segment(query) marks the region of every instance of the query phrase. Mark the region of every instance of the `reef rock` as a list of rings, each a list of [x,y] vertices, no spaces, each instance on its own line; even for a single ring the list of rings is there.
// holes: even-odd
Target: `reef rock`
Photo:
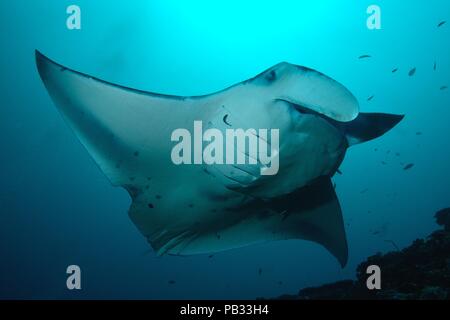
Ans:
[[[435,217],[438,224],[444,227],[444,230],[435,231],[425,239],[417,239],[408,247],[402,250],[372,256],[358,266],[356,272],[356,280],[347,280],[312,288],[305,288],[295,295],[283,295],[277,299],[320,300],[356,300],[360,299],[371,300],[450,300],[450,209],[445,209],[436,213]],[[376,265],[381,268],[382,276],[382,290],[368,290],[366,286],[367,277],[366,270],[369,265]]]

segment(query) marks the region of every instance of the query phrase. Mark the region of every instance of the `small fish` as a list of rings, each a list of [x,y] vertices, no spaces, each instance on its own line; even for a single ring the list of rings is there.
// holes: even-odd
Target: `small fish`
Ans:
[[[441,85],[440,90],[444,90],[448,89],[448,86],[442,86]]]
[[[436,71],[437,69],[437,62],[434,62],[433,70]]]
[[[418,136],[421,136],[423,133],[419,131],[420,132],[416,132],[417,137]]]
[[[211,259],[215,256],[213,255],[209,255],[208,258]]]
[[[416,68],[414,68],[409,71],[409,75],[410,77],[414,76],[416,72]]]
[[[262,268],[259,268],[258,271],[259,276],[261,276],[262,272]]]
[[[176,283],[176,281],[172,280],[171,280],[167,282],[171,285],[177,284]]]
[[[361,194],[365,194],[369,189],[367,188],[365,189],[360,192]]]
[[[443,26],[446,22],[447,21],[443,21],[439,23],[437,27],[438,27],[438,28]]]
[[[410,169],[414,167],[414,164],[410,163],[412,164],[407,164],[403,169],[404,171],[405,169],[405,171]]]
[[[374,97],[374,95],[370,96],[367,100],[367,101],[371,101]]]
[[[361,59],[371,58],[371,56],[369,55],[362,55],[358,58]]]
[[[396,68],[392,70],[392,73],[395,73],[400,69]]]
[[[386,165],[388,164],[384,161],[382,161],[381,163],[382,165]]]

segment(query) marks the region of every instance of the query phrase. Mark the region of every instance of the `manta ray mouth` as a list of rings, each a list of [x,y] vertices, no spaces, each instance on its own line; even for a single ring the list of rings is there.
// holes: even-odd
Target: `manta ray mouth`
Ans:
[[[291,99],[280,98],[276,101],[281,101],[288,104],[294,110],[303,115],[311,115],[324,120],[332,126],[346,138],[348,147],[357,144],[375,139],[383,135],[397,125],[404,117],[404,115],[400,115],[379,113],[359,113],[355,119],[348,122],[344,122],[338,121],[331,117],[316,110],[324,110],[320,107],[309,107],[297,102],[293,102]]]
[[[334,123],[337,121],[326,115],[315,110],[315,109],[319,109],[321,108],[312,107],[308,107],[298,102],[294,102],[290,100],[283,98],[278,98],[280,99],[276,99],[276,101],[281,101],[286,103],[292,107],[294,109],[301,114],[308,115],[313,115],[324,119],[330,122],[330,123]]]

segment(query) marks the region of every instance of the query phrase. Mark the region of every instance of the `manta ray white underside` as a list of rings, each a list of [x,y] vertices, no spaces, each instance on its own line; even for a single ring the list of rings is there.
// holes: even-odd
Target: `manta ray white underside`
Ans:
[[[63,116],[97,164],[113,184],[128,189],[133,201],[128,215],[158,254],[189,255],[215,252],[266,241],[290,239],[303,239],[321,244],[338,259],[343,267],[347,262],[348,250],[341,209],[330,179],[335,173],[343,159],[349,145],[378,137],[401,121],[401,116],[360,114],[357,100],[344,86],[316,71],[286,63],[282,63],[251,79],[218,93],[200,97],[178,97],[151,93],[118,86],[66,68],[54,62],[37,52],[36,56],[39,73],[50,95]],[[201,121],[209,127],[224,130],[231,127],[244,129],[253,128],[280,129],[280,170],[276,176],[266,177],[258,174],[261,165],[197,165],[177,166],[171,160],[171,133],[177,128],[191,128],[194,121]]]

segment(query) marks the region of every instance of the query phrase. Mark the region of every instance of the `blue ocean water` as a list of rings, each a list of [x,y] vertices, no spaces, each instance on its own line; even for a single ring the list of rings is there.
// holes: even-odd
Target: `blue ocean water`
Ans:
[[[391,240],[400,248],[436,229],[433,219],[434,212],[450,205],[450,153],[449,146],[450,90],[440,90],[444,86],[450,86],[450,22],[439,27],[438,22],[450,20],[450,3],[445,0],[420,1],[354,0],[318,1],[189,1],[137,0],[133,1],[43,0],[2,0],[0,4],[0,106],[0,298],[67,299],[81,298],[216,299],[271,297],[286,293],[296,293],[300,288],[353,277],[357,264],[370,255],[395,249]],[[351,148],[341,168],[343,174],[334,178],[344,215],[349,245],[349,263],[344,269],[319,245],[303,241],[285,241],[253,246],[217,254],[211,259],[206,256],[183,257],[157,257],[126,214],[131,200],[126,190],[112,187],[57,112],[37,74],[34,58],[35,49],[72,68],[112,82],[139,89],[175,95],[199,95],[214,92],[251,77],[283,60],[316,69],[345,84],[360,101],[361,111],[406,114],[401,124],[382,138]],[[66,267],[73,263],[82,268],[82,290],[74,292],[66,289]],[[66,7],[75,3],[82,9],[82,30],[67,30]],[[366,8],[375,2],[382,9],[382,30],[368,30]],[[409,163],[415,164],[409,171],[402,170]],[[414,76],[407,75],[413,67],[417,70]],[[357,59],[367,53],[371,58]]]

